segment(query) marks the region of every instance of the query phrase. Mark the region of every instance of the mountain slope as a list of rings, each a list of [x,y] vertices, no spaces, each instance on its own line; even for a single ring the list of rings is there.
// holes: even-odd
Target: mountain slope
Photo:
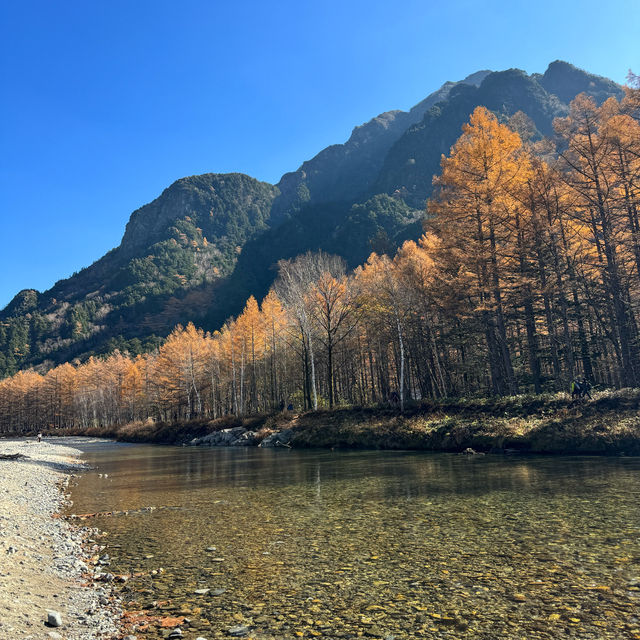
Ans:
[[[483,70],[470,75],[459,82],[447,82],[408,111],[394,110],[379,115],[362,125],[355,127],[348,141],[343,144],[332,145],[323,150],[310,160],[304,162],[297,171],[285,174],[278,184],[281,194],[274,204],[274,220],[307,204],[315,204],[332,201],[353,201],[369,191],[382,167],[387,152],[409,127],[420,121],[432,106],[446,99],[452,90],[459,85],[477,86],[491,71]]]
[[[599,103],[611,96],[622,98],[622,89],[610,80],[589,74],[563,62],[553,62],[544,75],[529,75],[516,69],[499,72],[479,72],[472,82],[451,83],[445,97],[427,110],[420,122],[410,126],[390,147],[380,164],[379,173],[366,192],[353,200],[302,204],[293,217],[248,244],[231,277],[222,283],[206,318],[208,326],[217,327],[227,316],[225,309],[232,308],[236,314],[249,295],[263,296],[275,276],[275,265],[279,259],[292,257],[308,250],[320,249],[342,255],[352,267],[363,261],[371,250],[392,250],[407,239],[418,238],[423,230],[418,218],[425,213],[425,202],[432,190],[432,176],[439,173],[441,155],[447,153],[460,135],[462,126],[477,106],[485,105],[505,121],[521,110],[534,122],[537,136],[552,135],[553,118],[567,114],[569,101],[580,92],[590,93]],[[547,90],[543,84],[564,89],[565,102]],[[389,214],[389,202],[397,202],[396,212]],[[322,152],[313,160],[318,162]]]
[[[537,136],[553,136],[553,118],[565,116],[568,111],[568,104],[578,93],[587,92],[600,102],[611,96],[622,97],[621,88],[611,81],[588,74],[566,63],[554,62],[543,76],[536,74],[530,76],[518,69],[492,73],[486,76],[479,86],[459,85],[452,90],[447,100],[437,104],[427,112],[421,122],[409,128],[394,144],[387,155],[379,175],[372,189],[374,193],[399,193],[411,206],[421,206],[432,191],[432,175],[439,173],[441,154],[447,154],[461,132],[461,128],[476,107],[482,105],[497,114],[501,120],[506,121],[520,110],[535,123]],[[550,89],[562,94],[561,98]]]
[[[419,237],[426,199],[431,192],[433,175],[439,172],[441,154],[448,152],[476,105],[485,105],[505,121],[521,110],[534,123],[536,136],[552,135],[552,119],[565,114],[570,100],[584,90],[600,102],[610,96],[621,97],[621,88],[610,80],[590,74],[558,60],[543,73],[529,75],[517,69],[498,72],[480,71],[457,83],[448,82],[409,111],[390,111],[356,128],[346,143],[326,148],[294,172],[285,174],[276,187],[242,174],[208,174],[179,179],[153,201],[132,213],[120,245],[90,266],[43,293],[32,290],[21,291],[0,314],[0,376],[26,366],[54,363],[120,348],[135,353],[151,348],[179,322],[194,320],[213,330],[228,316],[238,313],[249,295],[263,296],[274,278],[276,261],[305,251],[321,249],[344,256],[351,267],[363,261],[371,250],[391,251],[407,238]]]
[[[30,290],[20,292],[0,314],[0,373],[10,373],[24,364],[37,363],[50,359],[55,362],[118,346],[136,351],[156,342],[150,327],[165,335],[165,328],[183,319],[183,314],[174,297],[184,298],[189,291],[206,286],[231,273],[243,244],[267,228],[272,203],[278,193],[277,188],[242,174],[207,174],[180,179],[170,186],[155,200],[134,212],[128,224],[121,244],[92,265],[69,278],[56,283],[53,288],[43,294]],[[153,322],[154,315],[163,319]]]

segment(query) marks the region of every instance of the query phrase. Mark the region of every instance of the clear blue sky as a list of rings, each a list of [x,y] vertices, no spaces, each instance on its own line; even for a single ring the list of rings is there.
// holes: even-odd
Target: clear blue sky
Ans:
[[[478,69],[518,68],[543,72],[550,61],[561,59],[623,83],[629,67],[640,70],[640,3],[636,0],[520,1],[340,0],[308,1],[132,0],[0,0],[0,209],[2,237],[0,248],[0,308],[22,287],[43,290],[117,246],[131,211],[152,199],[177,178],[198,173],[240,171],[272,183],[329,144],[345,141],[355,126],[388,109],[411,107],[447,80],[457,80]]]

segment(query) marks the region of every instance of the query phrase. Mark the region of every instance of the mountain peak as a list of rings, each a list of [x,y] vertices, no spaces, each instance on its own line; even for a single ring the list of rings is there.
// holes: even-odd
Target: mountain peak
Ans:
[[[589,73],[565,61],[556,60],[550,63],[545,73],[539,79],[540,84],[550,93],[554,94],[562,101],[567,103],[580,93],[589,93],[599,104],[612,95],[621,98],[623,93],[622,88],[618,84],[607,78]]]
[[[460,83],[479,86],[486,77],[494,71],[491,70],[480,70],[473,73],[464,78]]]
[[[197,224],[209,238],[229,235],[229,231],[226,227],[233,220],[248,216],[247,225],[262,227],[269,216],[269,211],[273,199],[277,193],[277,188],[242,173],[209,173],[181,178],[166,188],[158,198],[133,212],[127,225],[120,248],[128,255],[143,247],[148,247],[166,236],[166,229],[177,220],[186,219]]]
[[[28,313],[37,308],[40,293],[34,289],[24,289],[19,291],[3,310],[3,316],[8,317]]]

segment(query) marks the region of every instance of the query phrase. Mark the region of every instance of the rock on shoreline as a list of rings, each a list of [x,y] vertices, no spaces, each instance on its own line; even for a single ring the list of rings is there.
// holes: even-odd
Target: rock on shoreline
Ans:
[[[0,440],[0,454],[22,454],[28,457],[11,460],[0,460],[0,637],[30,640],[49,640],[57,634],[65,640],[90,640],[112,638],[117,632],[118,608],[106,597],[110,595],[105,586],[96,589],[80,585],[86,581],[88,572],[83,544],[95,531],[90,529],[74,527],[61,518],[54,517],[65,503],[64,492],[72,473],[84,469],[79,459],[81,452],[70,447],[46,442]]]
[[[283,446],[288,447],[293,431],[292,429],[286,429],[273,433],[262,439],[260,439],[258,434],[241,426],[220,430],[199,438],[195,438],[188,442],[189,446],[211,446],[209,447],[240,446],[276,447]]]

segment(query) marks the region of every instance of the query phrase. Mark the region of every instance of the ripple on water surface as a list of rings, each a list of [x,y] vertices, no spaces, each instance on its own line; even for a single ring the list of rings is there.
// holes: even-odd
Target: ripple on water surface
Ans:
[[[178,622],[186,639],[230,637],[230,630],[256,639],[317,638],[559,638],[639,638],[640,568],[640,459],[467,457],[454,455],[387,452],[326,452],[247,449],[206,449],[112,445],[89,451],[86,458],[97,468],[81,477],[72,494],[76,514],[129,509],[129,515],[99,517],[91,522],[104,531],[111,573],[133,575],[121,588],[127,610],[137,611],[145,638],[164,638]]]

